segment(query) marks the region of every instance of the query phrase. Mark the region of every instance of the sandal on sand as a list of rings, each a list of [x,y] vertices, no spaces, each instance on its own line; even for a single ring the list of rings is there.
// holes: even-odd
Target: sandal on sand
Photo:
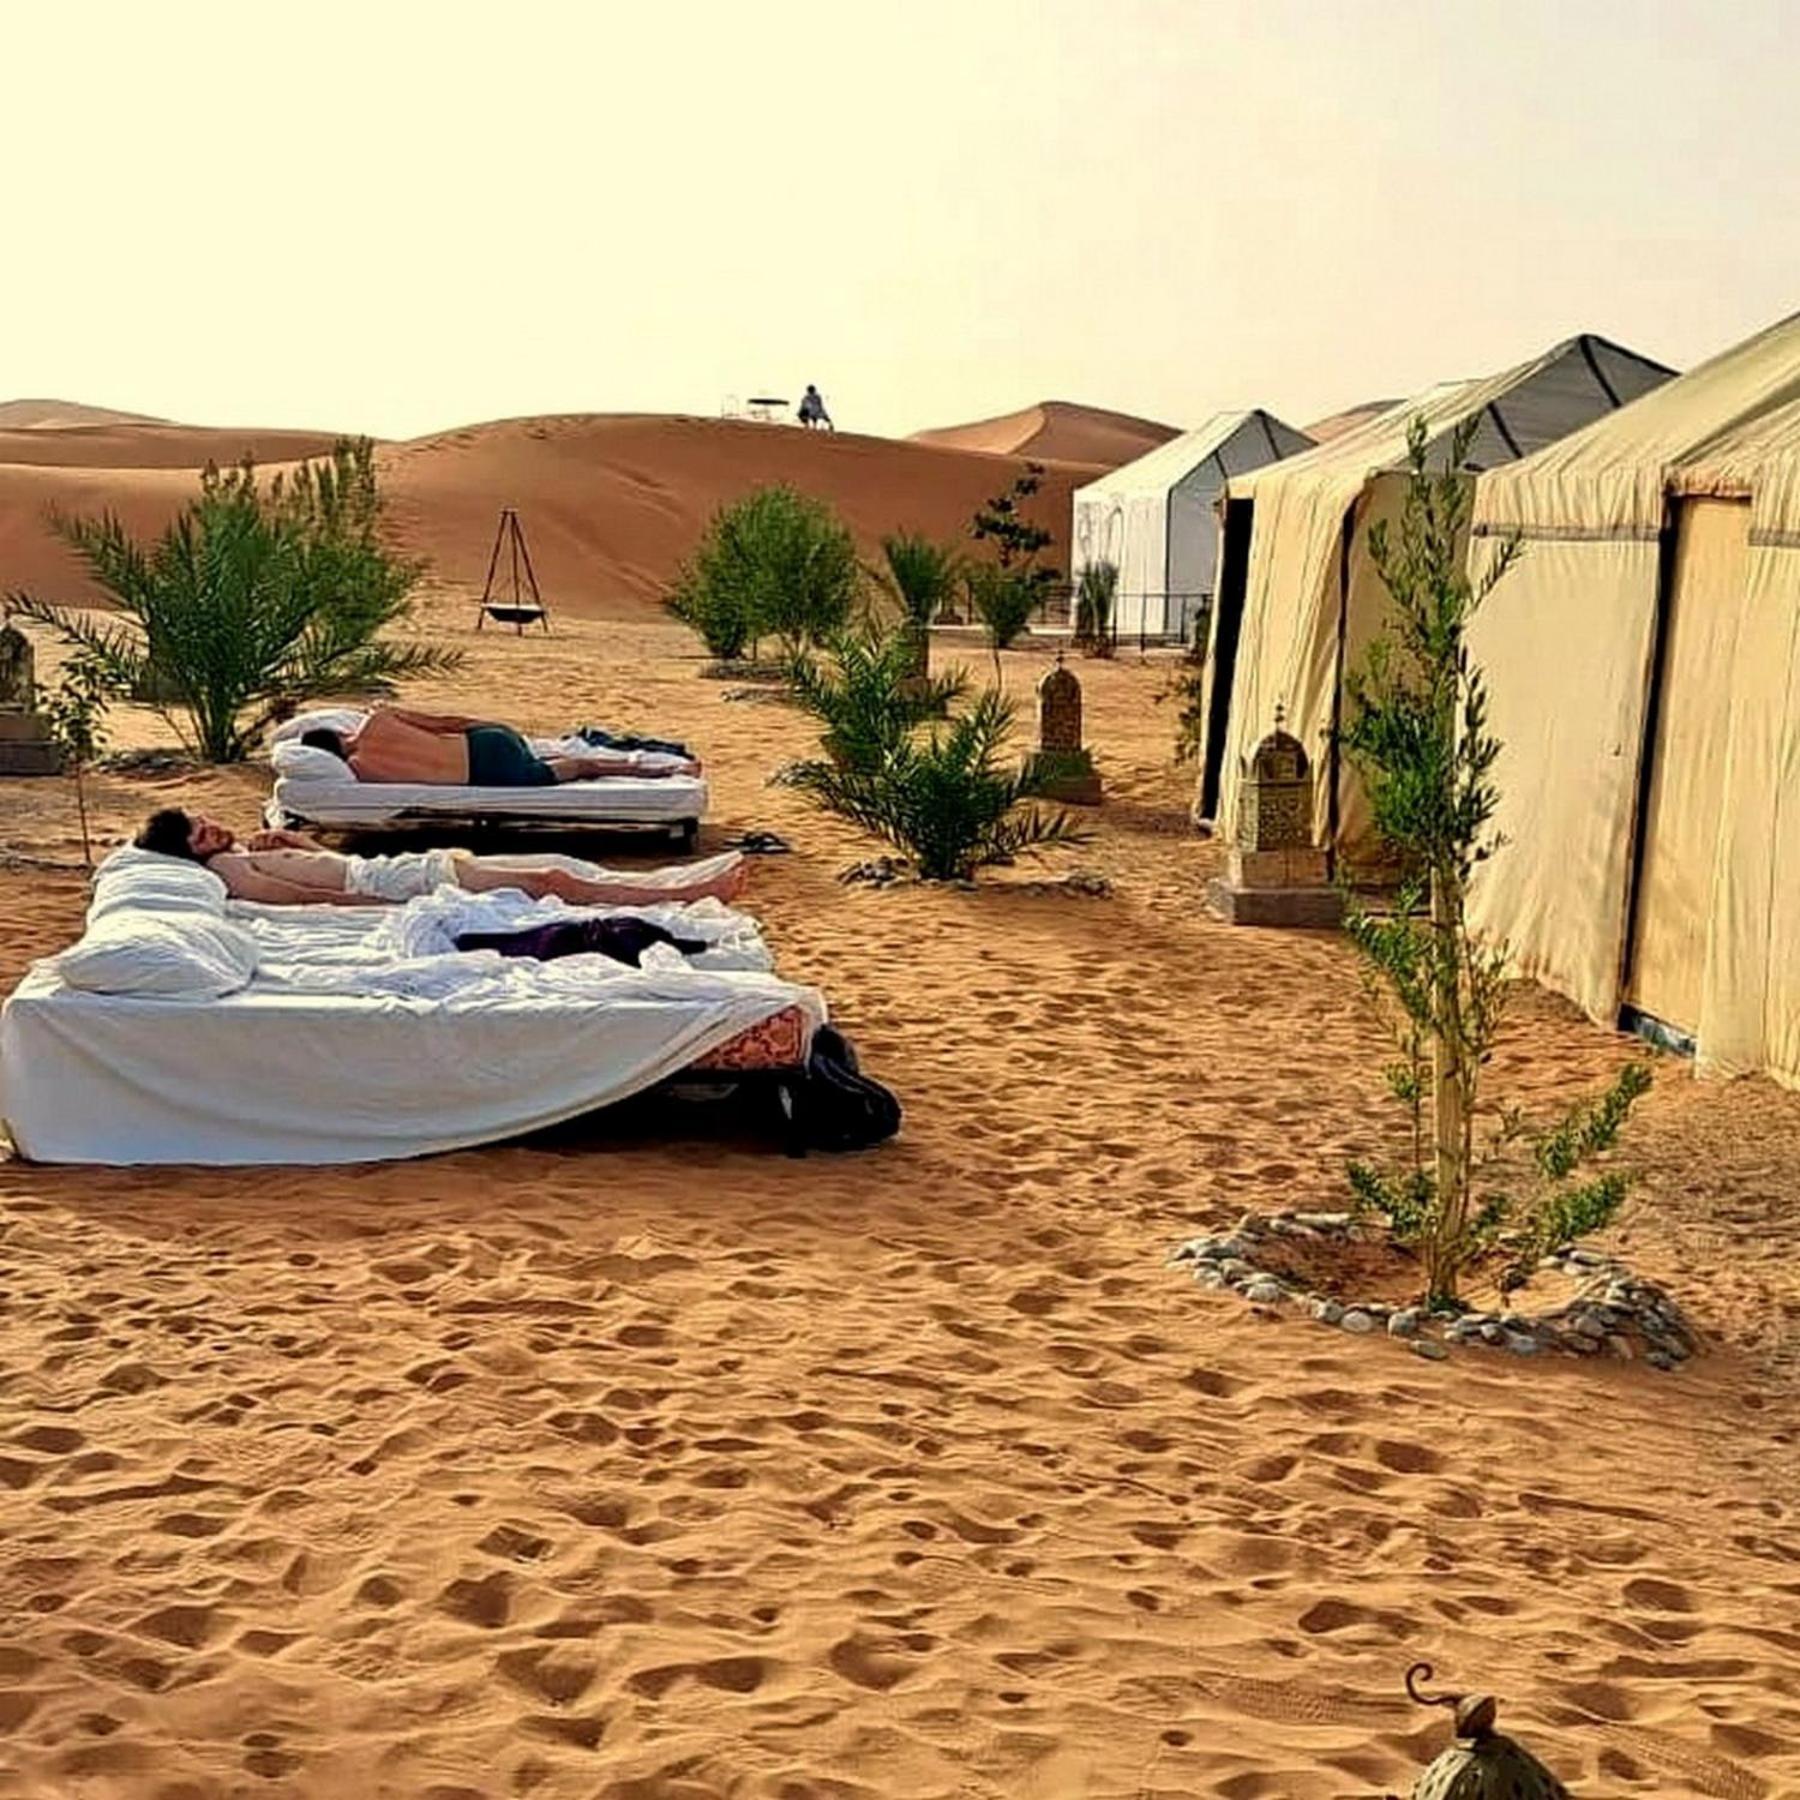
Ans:
[[[774,832],[754,829],[729,842],[727,847],[752,855],[769,855],[790,853],[793,847],[784,839]]]

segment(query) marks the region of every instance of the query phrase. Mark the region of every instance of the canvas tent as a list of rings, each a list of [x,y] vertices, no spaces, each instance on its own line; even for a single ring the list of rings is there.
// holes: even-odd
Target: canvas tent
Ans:
[[[1367,547],[1372,524],[1399,518],[1406,490],[1405,461],[1409,422],[1423,416],[1437,468],[1458,425],[1475,422],[1465,466],[1470,475],[1529,454],[1662,384],[1672,371],[1602,338],[1582,334],[1513,369],[1482,380],[1444,384],[1386,411],[1324,446],[1227,482],[1219,592],[1211,626],[1202,703],[1207,722],[1196,811],[1233,828],[1240,761],[1274,725],[1277,707],[1315,761],[1315,839],[1353,866],[1378,859],[1362,789],[1334,751],[1345,671],[1359,666],[1385,618],[1388,595]]]
[[[1700,1067],[1723,1073],[1763,1070],[1800,1087],[1800,316],[1795,316],[1538,455],[1483,476],[1477,485],[1470,569],[1480,574],[1508,535],[1522,539],[1522,555],[1478,613],[1470,640],[1489,677],[1502,803],[1494,824],[1511,842],[1480,870],[1470,901],[1476,925],[1510,945],[1515,964],[1609,1024],[1625,1013],[1693,1042]]]
[[[1113,616],[1117,636],[1185,641],[1193,624],[1211,604],[1218,550],[1217,492],[1228,479],[1310,447],[1311,439],[1261,409],[1222,413],[1073,493],[1072,538],[1075,576],[1090,563],[1109,562],[1119,571]]]

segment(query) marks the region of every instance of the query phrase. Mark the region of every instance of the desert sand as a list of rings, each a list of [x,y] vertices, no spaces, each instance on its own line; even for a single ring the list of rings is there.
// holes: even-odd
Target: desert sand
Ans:
[[[32,397],[0,402],[0,430],[118,425],[123,426],[163,426],[171,422],[155,416],[52,398]]]
[[[988,497],[1003,493],[1026,466],[1023,457],[921,445],[844,432],[826,434],[740,421],[656,416],[571,415],[498,422],[394,446],[382,459],[397,540],[447,577],[481,583],[494,537],[497,503],[519,505],[537,575],[553,605],[592,617],[657,617],[657,599],[715,510],[760,485],[785,482],[828,501],[857,535],[866,555],[877,556],[879,536],[899,529],[966,541],[971,515]],[[1046,559],[1065,570],[1071,489],[1101,472],[1090,460],[1046,467],[1042,488],[1025,510],[1055,533]]]
[[[564,415],[491,422],[379,448],[378,459],[397,543],[447,582],[482,585],[502,504],[519,508],[533,565],[553,610],[598,617],[657,616],[657,601],[713,511],[757,486],[784,480],[832,503],[856,533],[866,555],[876,557],[880,535],[898,529],[964,539],[974,510],[1025,471],[1026,457],[723,420],[661,416]],[[45,522],[51,509],[90,515],[111,509],[135,532],[155,533],[195,490],[194,470],[251,456],[272,474],[290,461],[328,451],[333,434],[105,424],[0,430],[0,594],[23,589],[60,602],[95,605],[103,598]],[[1088,446],[1095,456],[1048,465],[1027,512],[1065,541],[1072,489],[1106,468],[1111,436],[1099,432]]]
[[[174,1800],[253,1795],[645,1800],[1316,1799],[1405,1791],[1446,1730],[1399,1695],[1409,1660],[1504,1696],[1503,1718],[1583,1794],[1764,1798],[1800,1792],[1800,1208],[1800,1098],[1761,1082],[1698,1084],[1667,1063],[1630,1139],[1643,1181],[1608,1241],[1680,1297],[1710,1348],[1678,1373],[1460,1352],[1441,1364],[1204,1292],[1164,1264],[1179,1239],[1257,1208],[1342,1205],[1345,1156],[1378,1148],[1392,1121],[1349,953],[1330,935],[1236,931],[1205,919],[1197,898],[1220,853],[1188,835],[1158,666],[1078,663],[1106,793],[1091,843],[961,890],[846,888],[837,873],[877,847],[766,782],[809,738],[799,717],[700,677],[695,646],[627,589],[610,617],[558,614],[553,636],[474,636],[469,588],[446,582],[426,604],[425,626],[471,653],[467,673],[407,698],[490,708],[535,728],[588,719],[691,736],[715,780],[706,849],[751,826],[787,834],[794,854],[759,861],[750,898],[790,975],[824,986],[844,1028],[909,1109],[902,1138],[865,1157],[792,1161],[694,1119],[675,1132],[606,1117],[523,1144],[353,1170],[101,1170],[0,1163],[0,1794]],[[0,981],[77,934],[84,892],[66,783],[5,783]],[[1521,992],[1491,1078],[1497,1095],[1549,1105],[1614,1070],[1629,1046],[1536,991]],[[252,769],[101,776],[95,800],[110,831],[177,799],[251,823],[268,776]],[[1106,876],[1111,898],[1078,898],[1044,882],[1073,867]],[[1004,658],[1022,702],[1049,663],[1043,645]],[[466,490],[471,522],[502,500],[504,460]],[[984,667],[978,644],[940,633],[935,655]],[[121,742],[166,742],[160,726],[128,715]]]
[[[1177,427],[1110,410],[1063,401],[1047,400],[1017,412],[963,424],[915,432],[911,441],[936,446],[1016,456],[1103,464],[1111,468],[1137,458],[1179,434]]]

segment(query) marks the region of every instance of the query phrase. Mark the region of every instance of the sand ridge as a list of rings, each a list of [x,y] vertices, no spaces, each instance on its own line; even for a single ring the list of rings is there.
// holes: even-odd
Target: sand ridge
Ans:
[[[72,427],[101,427],[119,425],[168,425],[169,421],[149,415],[51,398],[18,398],[0,403],[0,431],[19,429],[56,429]]]
[[[710,842],[752,825],[781,830],[797,850],[758,865],[752,898],[788,971],[826,987],[842,1025],[909,1107],[904,1137],[874,1157],[793,1162],[696,1126],[679,1142],[615,1117],[507,1147],[350,1171],[105,1171],[0,1165],[0,1526],[0,1793],[206,1800],[223,1795],[941,1800],[1209,1795],[1298,1800],[1404,1791],[1444,1727],[1398,1697],[1413,1656],[1504,1696],[1503,1717],[1583,1793],[1769,1797],[1800,1791],[1800,1533],[1795,1532],[1800,1102],[1762,1082],[1702,1086],[1666,1070],[1635,1138],[1645,1184],[1612,1239],[1683,1297],[1714,1353],[1673,1377],[1632,1365],[1530,1366],[1469,1352],[1445,1364],[1252,1312],[1163,1268],[1175,1241],[1254,1206],[1338,1203],[1343,1157],[1376,1146],[1382,1057],[1342,945],[1325,935],[1230,931],[1194,905],[1219,853],[1189,837],[1155,668],[1078,663],[1108,798],[1093,845],[1060,858],[1109,877],[1110,901],[1018,891],[886,890],[845,889],[835,875],[870,845],[765,780],[808,736],[785,708],[731,703],[669,626],[572,621],[552,639],[473,637],[464,594],[434,602],[436,627],[475,658],[461,683],[408,696],[426,705],[478,692],[532,727],[585,718],[691,734],[716,781]],[[60,782],[8,786],[5,982],[77,928],[80,878],[16,861],[68,862],[73,821]],[[1604,1077],[1627,1047],[1538,994],[1523,996],[1494,1063],[1500,1091],[1544,1103]],[[244,820],[263,779],[247,770],[99,783],[110,821],[183,793]],[[1047,665],[1042,651],[1004,659],[1021,699]]]
[[[1179,434],[1177,427],[1127,414],[1064,401],[1046,400],[1017,412],[963,424],[913,432],[912,442],[951,448],[1040,459],[1084,462],[1114,467],[1137,458]]]
[[[713,511],[760,485],[787,481],[829,502],[856,534],[865,557],[877,559],[881,534],[902,529],[967,543],[972,514],[1025,470],[1024,459],[859,435],[818,433],[742,421],[645,415],[558,415],[482,423],[379,449],[378,460],[396,546],[430,563],[434,580],[449,589],[482,583],[502,505],[518,507],[538,580],[553,612],[598,617],[630,612],[647,619]],[[22,590],[65,603],[94,604],[103,598],[45,522],[52,508],[84,516],[114,511],[134,533],[153,534],[196,492],[196,473],[209,459],[224,465],[251,453],[268,471],[330,449],[328,434],[101,424],[80,428],[0,430],[0,593]],[[1101,464],[1059,463],[1046,470],[1041,491],[1024,510],[1053,533],[1045,561],[1065,571],[1072,489],[1101,472]]]
[[[973,512],[1024,472],[1022,460],[840,432],[831,435],[744,421],[641,415],[566,415],[493,422],[395,446],[383,456],[384,492],[398,543],[429,560],[440,577],[479,585],[492,547],[498,505],[517,504],[545,598],[582,616],[655,616],[659,598],[715,510],[759,486],[784,482],[828,502],[856,535],[865,556],[877,560],[880,535],[902,529],[966,544]],[[1042,490],[1024,509],[1054,534],[1045,561],[1066,571],[1072,489],[1100,471],[1081,465],[1047,469]]]

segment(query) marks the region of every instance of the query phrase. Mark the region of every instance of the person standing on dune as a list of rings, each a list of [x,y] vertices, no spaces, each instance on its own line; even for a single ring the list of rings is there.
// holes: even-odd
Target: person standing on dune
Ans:
[[[803,426],[809,429],[820,427],[835,434],[835,428],[816,385],[809,383],[798,408],[798,417]]]

